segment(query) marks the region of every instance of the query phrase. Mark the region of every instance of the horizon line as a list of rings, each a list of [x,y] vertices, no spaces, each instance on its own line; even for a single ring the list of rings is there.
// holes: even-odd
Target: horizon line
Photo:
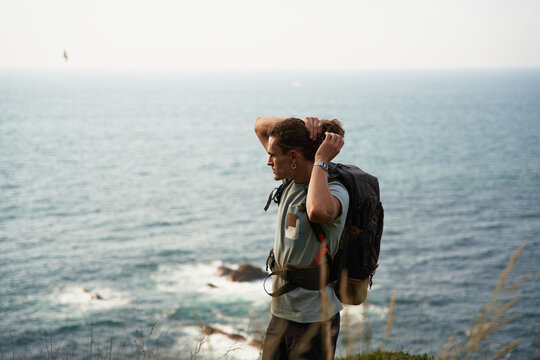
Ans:
[[[49,71],[60,72],[65,70],[79,72],[117,72],[168,73],[183,73],[187,72],[202,73],[273,73],[280,72],[287,73],[292,72],[307,73],[322,72],[331,73],[354,72],[378,72],[431,71],[482,71],[505,70],[540,70],[540,65],[493,66],[471,66],[445,67],[441,66],[411,67],[369,67],[347,68],[259,68],[218,68],[202,67],[198,68],[192,67],[127,67],[83,66],[65,64],[61,65],[37,66],[4,66],[0,65],[0,71]]]

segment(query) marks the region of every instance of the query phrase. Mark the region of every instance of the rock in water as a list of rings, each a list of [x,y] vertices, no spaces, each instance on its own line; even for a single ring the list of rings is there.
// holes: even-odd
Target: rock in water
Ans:
[[[94,300],[103,300],[103,298],[100,294],[96,293],[95,293],[91,295],[91,299]]]
[[[233,270],[224,266],[220,266],[219,268],[218,266],[218,275],[221,276],[225,276],[230,274]]]
[[[239,266],[238,270],[232,271],[228,278],[232,281],[240,282],[256,280],[257,279],[262,279],[267,276],[266,272],[257,267],[247,264],[243,264]]]
[[[218,268],[218,276],[227,276],[228,280],[236,282],[246,282],[259,279],[264,279],[267,275],[267,273],[257,267],[253,266],[249,264],[241,264],[237,270],[233,270],[229,268],[222,266]]]
[[[233,334],[225,332],[210,326],[206,326],[203,330],[203,334],[207,335],[220,334],[225,336],[232,340],[237,341],[246,341],[246,339],[244,336],[237,334]]]

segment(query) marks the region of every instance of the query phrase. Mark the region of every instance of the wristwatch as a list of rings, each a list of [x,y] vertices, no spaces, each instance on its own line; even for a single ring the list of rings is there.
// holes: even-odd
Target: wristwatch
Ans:
[[[327,173],[328,171],[328,164],[325,162],[320,161],[315,163],[314,162],[314,166],[321,166]]]

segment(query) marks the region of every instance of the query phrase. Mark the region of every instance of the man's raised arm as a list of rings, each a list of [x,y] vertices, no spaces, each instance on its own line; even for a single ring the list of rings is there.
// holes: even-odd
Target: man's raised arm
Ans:
[[[282,118],[272,117],[257,117],[254,127],[254,130],[262,145],[267,151],[268,140],[269,136],[268,135],[268,130],[278,121],[282,120]]]
[[[313,223],[327,223],[333,220],[341,214],[342,210],[340,201],[331,193],[328,184],[328,173],[320,166],[314,166],[311,173],[306,201],[306,206],[308,217]],[[328,163],[336,157],[339,153],[344,144],[343,137],[337,134],[326,132],[325,139],[315,154],[315,163],[322,162]]]

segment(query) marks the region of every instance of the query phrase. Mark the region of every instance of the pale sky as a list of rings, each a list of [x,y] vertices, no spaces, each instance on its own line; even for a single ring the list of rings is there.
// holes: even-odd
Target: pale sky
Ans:
[[[356,0],[148,0],[0,0],[0,68],[58,68],[62,67],[130,69],[149,69],[282,70],[286,69],[327,70],[424,68],[479,68],[540,66],[540,0],[376,0],[372,1]],[[69,57],[68,63],[64,63],[63,54],[65,48]]]

